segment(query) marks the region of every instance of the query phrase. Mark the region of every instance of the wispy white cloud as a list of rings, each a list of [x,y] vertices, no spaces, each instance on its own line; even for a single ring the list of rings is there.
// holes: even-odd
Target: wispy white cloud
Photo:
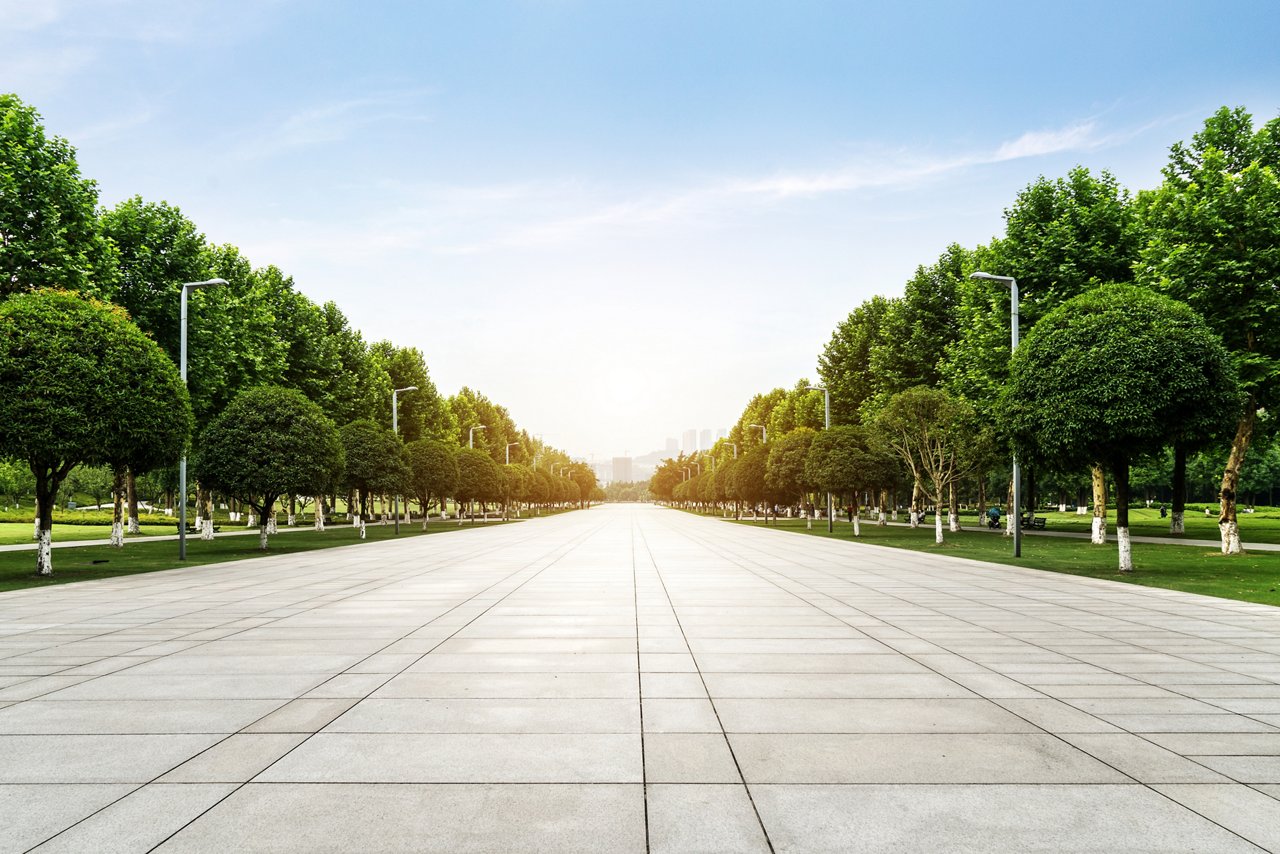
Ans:
[[[267,121],[250,130],[239,133],[235,141],[228,147],[229,157],[238,161],[264,159],[298,150],[342,141],[373,126],[391,122],[404,123],[427,121],[427,113],[422,101],[425,92],[416,90],[388,92],[363,97],[342,99],[309,106],[287,115],[283,119]]]
[[[299,223],[285,229],[290,235],[272,249],[293,254],[342,252],[345,261],[390,252],[461,256],[504,250],[536,250],[596,240],[618,233],[719,227],[786,206],[865,191],[908,190],[972,169],[1018,160],[1102,148],[1127,135],[1101,135],[1096,121],[1083,121],[1055,130],[1033,130],[984,150],[939,155],[897,149],[868,153],[835,168],[781,172],[764,176],[710,178],[687,186],[623,192],[616,188],[577,180],[546,181],[480,186],[439,186],[382,188],[401,197],[401,204],[387,207],[360,225],[344,224],[342,240],[335,241]],[[335,141],[350,129],[348,119],[378,116],[384,104],[361,99],[314,108],[287,119],[264,145],[273,154],[296,146]],[[353,226],[362,236],[353,240]]]

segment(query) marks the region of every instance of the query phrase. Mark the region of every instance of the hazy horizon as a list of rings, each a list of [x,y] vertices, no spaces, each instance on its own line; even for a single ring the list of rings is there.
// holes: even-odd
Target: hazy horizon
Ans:
[[[646,454],[690,428],[726,428],[753,394],[815,375],[816,357],[840,318],[872,294],[896,295],[917,264],[932,262],[951,241],[972,247],[1001,232],[1003,210],[1027,182],[1080,165],[1112,171],[1133,192],[1156,184],[1170,144],[1189,137],[1219,105],[1243,105],[1263,120],[1275,115],[1280,62],[1271,40],[1277,14],[1268,2],[1088,4],[1042,10],[1015,3],[939,3],[870,11],[839,4],[652,3],[626,7],[565,1],[453,4],[167,3],[154,0],[28,4],[0,0],[0,89],[14,92],[41,111],[48,131],[68,138],[106,206],[135,195],[179,205],[213,243],[236,243],[256,266],[277,264],[316,302],[334,299],[366,337],[420,348],[442,394],[469,385],[507,407],[520,425],[580,458]]]

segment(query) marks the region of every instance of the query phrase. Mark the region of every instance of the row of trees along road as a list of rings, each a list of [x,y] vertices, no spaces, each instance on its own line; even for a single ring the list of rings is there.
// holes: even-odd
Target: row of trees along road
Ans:
[[[934,262],[919,266],[898,298],[875,297],[859,305],[840,323],[819,357],[818,374],[831,395],[832,420],[844,436],[819,442],[823,400],[807,381],[752,397],[727,439],[698,459],[700,472],[685,482],[686,459],[671,460],[656,473],[650,488],[660,499],[743,503],[797,501],[805,488],[876,502],[882,519],[908,493],[914,522],[928,500],[955,513],[960,497],[984,510],[993,489],[1012,505],[1008,460],[1016,448],[1025,467],[1028,508],[1037,507],[1036,494],[1057,494],[1060,509],[1073,502],[1083,514],[1092,503],[1094,543],[1105,543],[1108,499],[1115,494],[1121,569],[1130,569],[1127,518],[1133,476],[1171,501],[1171,534],[1183,533],[1190,471],[1200,485],[1216,465],[1215,493],[1223,554],[1242,553],[1236,502],[1255,458],[1252,491],[1270,492],[1280,472],[1276,465],[1274,408],[1280,395],[1280,338],[1275,325],[1280,299],[1280,118],[1258,126],[1246,110],[1222,108],[1187,142],[1173,145],[1159,186],[1133,195],[1110,174],[1079,166],[1060,178],[1037,178],[1005,210],[1005,233],[978,247],[948,246]],[[1009,345],[1010,289],[972,276],[978,270],[1018,279],[1023,342],[1012,359]],[[809,443],[817,461],[804,467],[807,482],[791,478],[798,469],[762,443],[767,430],[768,446]]]
[[[0,484],[16,502],[28,487],[36,493],[37,572],[51,573],[50,530],[58,490],[77,467],[110,471],[115,510],[115,542],[123,545],[126,508],[130,530],[138,530],[137,478],[153,472],[172,485],[172,468],[192,435],[197,526],[210,538],[215,501],[250,509],[261,528],[263,546],[283,503],[292,523],[297,507],[316,500],[315,524],[324,527],[323,507],[344,495],[366,515],[372,498],[400,494],[417,497],[423,516],[449,499],[486,504],[572,505],[600,499],[592,470],[518,427],[506,409],[469,387],[448,398],[432,384],[422,352],[387,341],[367,343],[333,301],[318,305],[297,290],[291,277],[274,266],[255,268],[235,246],[212,244],[176,206],[137,197],[100,209],[96,184],[80,174],[71,144],[45,132],[37,112],[14,95],[0,95],[0,439]],[[217,277],[227,284],[193,291],[190,298],[188,384],[178,378],[179,296],[182,284]],[[417,388],[399,395],[399,436],[391,434],[392,389]]]

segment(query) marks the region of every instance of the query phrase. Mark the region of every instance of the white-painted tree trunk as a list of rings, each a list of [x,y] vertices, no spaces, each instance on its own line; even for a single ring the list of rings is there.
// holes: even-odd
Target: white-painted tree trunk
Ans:
[[[287,527],[295,527],[297,520],[296,515],[292,513],[287,514],[287,519],[286,523]]]
[[[359,529],[360,537],[362,540],[367,538],[367,534],[365,522],[362,518],[359,522]]]
[[[357,529],[361,527],[362,522],[361,518],[357,515],[351,515],[352,527]]]
[[[1015,535],[1015,525],[1018,524],[1017,513],[1008,513],[1006,516],[1006,523],[1004,536],[1011,537]]]
[[[1096,545],[1101,545],[1106,543],[1106,522],[1104,517],[1100,517],[1095,515],[1092,520],[1091,542]]]
[[[278,533],[277,517],[274,510],[267,518],[265,527],[267,533],[273,535]]]
[[[127,522],[127,532],[130,534],[141,534],[140,523],[138,516],[130,516]]]
[[[949,532],[955,533],[960,531],[958,514],[948,512]]]
[[[909,512],[909,525],[913,528],[918,528],[920,524],[919,514],[913,507]]]
[[[46,576],[52,575],[51,540],[51,531],[40,530],[38,537],[37,560],[37,575]]]
[[[40,519],[37,514],[34,520],[33,535],[33,541],[38,541],[40,538],[41,527],[40,524]]]
[[[1128,527],[1117,527],[1116,531],[1119,553],[1119,571],[1124,572],[1131,572],[1133,568],[1131,545],[1129,531]]]
[[[122,521],[114,521],[112,525],[112,529],[110,537],[110,545],[118,548],[122,548],[125,542],[124,525]]]
[[[1087,515],[1088,511],[1087,507],[1083,505],[1078,505],[1075,513],[1079,516]]]
[[[1185,534],[1185,516],[1184,511],[1173,511],[1171,515],[1170,530],[1170,534]]]
[[[246,527],[256,527],[257,518],[253,512],[248,512],[246,520]]]
[[[1243,554],[1243,550],[1239,532],[1238,522],[1234,519],[1225,523],[1220,523],[1221,541],[1222,553],[1226,555],[1234,555]]]
[[[877,513],[877,526],[887,526],[888,522],[887,512],[882,508],[880,508]]]
[[[259,530],[260,536],[260,549],[265,551],[268,550],[269,538],[269,525],[262,525]]]
[[[1058,509],[1060,513],[1065,513],[1067,510],[1067,506],[1065,502],[1061,502]]]
[[[314,528],[317,531],[325,531],[324,505],[321,498],[317,497],[315,501]]]
[[[855,538],[860,536],[860,518],[859,514],[855,514],[853,520],[853,529]]]
[[[944,543],[942,516],[941,512],[937,512],[935,515],[935,540],[936,544],[940,544]]]
[[[200,529],[201,533],[200,536],[201,540],[210,541],[214,539],[214,524],[212,518],[205,518]]]
[[[202,528],[204,519],[202,515],[198,511],[194,518],[194,527],[198,530]]]

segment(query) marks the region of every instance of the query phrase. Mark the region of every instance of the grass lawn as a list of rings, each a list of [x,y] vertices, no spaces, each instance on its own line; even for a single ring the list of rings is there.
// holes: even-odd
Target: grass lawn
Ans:
[[[1113,543],[1096,547],[1086,540],[1027,536],[1022,541],[1023,558],[1013,559],[1011,539],[980,531],[943,532],[947,542],[940,546],[935,544],[933,524],[917,529],[890,526],[881,527],[863,522],[858,542],[995,562],[1272,605],[1280,605],[1280,552],[1256,552],[1228,559],[1217,552],[1194,546],[1133,543],[1134,572],[1125,574],[1117,572],[1117,546]],[[826,537],[853,540],[851,524],[839,522],[834,534],[827,534],[825,522],[815,521],[813,531],[806,530],[803,519],[781,519],[767,527]],[[765,527],[763,523],[745,521],[737,524]]]
[[[111,525],[77,525],[59,524],[55,522],[52,527],[53,542],[100,539],[105,540],[109,538],[111,533]],[[0,545],[21,544],[33,544],[33,522],[0,522]],[[167,525],[142,525],[140,535],[126,535],[127,538],[136,539],[140,537],[177,533],[176,523]]]
[[[1280,510],[1268,507],[1253,513],[1240,512],[1238,516],[1242,539],[1246,542],[1269,543],[1280,543]],[[1132,535],[1169,537],[1169,518],[1160,519],[1158,507],[1152,509],[1130,510],[1130,531]],[[1220,535],[1216,512],[1206,518],[1202,513],[1187,512],[1185,519],[1186,539],[1203,539],[1219,541]],[[1046,517],[1048,530],[1068,531],[1087,533],[1091,531],[1092,515],[1080,516],[1073,512],[1064,513],[1037,511],[1036,515]],[[1108,531],[1114,534],[1115,514],[1112,508],[1108,514]]]
[[[351,525],[332,525],[324,532],[292,532],[270,538],[270,550],[264,553],[258,547],[258,537],[252,535],[215,538],[212,542],[188,537],[188,557],[184,563],[177,560],[177,541],[146,542],[138,538],[120,550],[106,545],[53,549],[53,576],[46,578],[34,575],[35,554],[33,550],[0,552],[0,591],[43,586],[170,569],[180,566],[190,566],[362,544],[395,538],[394,525],[367,525],[367,539],[361,541],[356,530]],[[456,523],[433,520],[427,532],[422,532],[420,522],[400,526],[400,538],[437,534],[461,529]],[[500,521],[490,521],[489,525],[506,524]]]

